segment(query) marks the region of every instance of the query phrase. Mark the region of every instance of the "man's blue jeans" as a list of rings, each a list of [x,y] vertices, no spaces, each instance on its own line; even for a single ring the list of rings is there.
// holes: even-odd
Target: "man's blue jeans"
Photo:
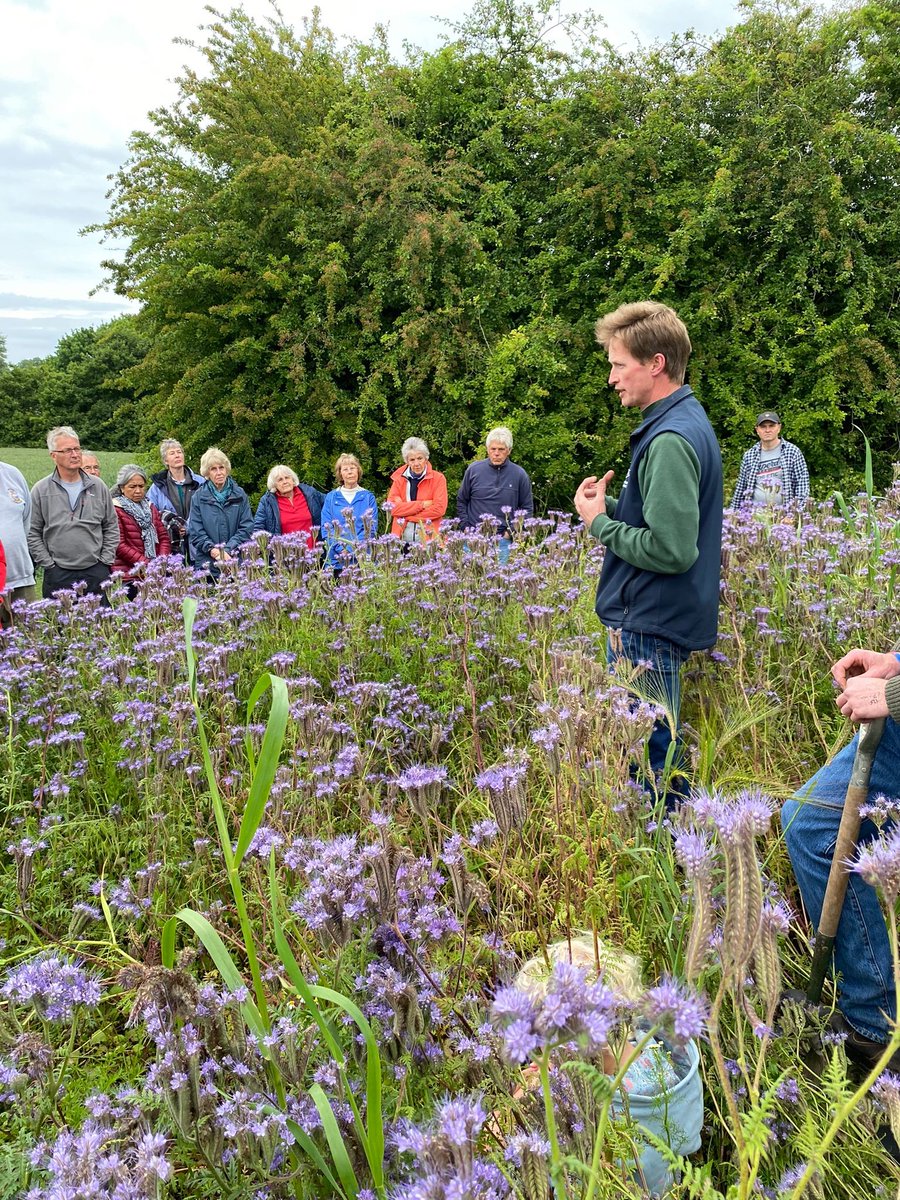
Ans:
[[[647,744],[649,768],[658,780],[668,770],[669,783],[665,798],[667,811],[672,811],[686,798],[686,792],[681,774],[684,766],[682,746],[678,733],[681,692],[681,668],[691,652],[661,637],[631,631],[610,629],[608,633],[607,660],[610,665],[625,660],[633,666],[649,662],[652,666],[636,678],[635,683],[641,698],[666,708],[667,717],[656,721]],[[674,740],[674,752],[669,752]]]
[[[497,542],[497,556],[499,564],[504,565],[508,563],[510,555],[512,543],[512,539],[500,536]],[[473,551],[467,541],[464,545],[464,553],[467,555]]]
[[[876,890],[852,872],[835,943],[834,964],[841,977],[838,1004],[847,1022],[863,1036],[886,1043],[896,1011],[892,958],[886,924]],[[786,844],[805,907],[814,926],[818,926],[845,797],[857,744],[856,737],[783,806],[781,817]],[[900,792],[900,726],[889,718],[874,762],[869,788],[869,802],[878,794],[896,798]],[[872,840],[879,831],[870,820],[862,821],[859,844]]]

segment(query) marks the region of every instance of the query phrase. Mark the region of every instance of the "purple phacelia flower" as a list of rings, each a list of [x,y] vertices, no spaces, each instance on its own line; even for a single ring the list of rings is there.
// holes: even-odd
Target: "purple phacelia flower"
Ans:
[[[536,1051],[573,1042],[584,1053],[597,1052],[605,1046],[621,1006],[621,1000],[601,981],[589,982],[585,970],[566,962],[557,962],[546,982],[546,989],[540,996],[516,986],[501,989],[495,998],[491,1015],[503,1038],[505,1054],[510,1061],[521,1062],[533,1056]]]
[[[714,861],[712,847],[709,839],[704,833],[691,829],[685,829],[676,833],[674,843],[676,856],[688,879],[705,879],[712,869]]]
[[[867,845],[859,851],[856,861],[848,864],[850,870],[857,874],[866,882],[878,889],[889,906],[893,907],[900,893],[900,825]]]
[[[92,977],[78,964],[51,953],[38,955],[10,972],[0,989],[0,994],[14,1003],[32,1005],[43,1019],[51,1021],[65,1021],[70,1019],[78,1006],[95,1007],[103,994],[99,981]]]
[[[665,977],[659,985],[647,991],[642,1001],[642,1011],[649,1022],[664,1029],[673,1043],[681,1047],[692,1039],[699,1037],[704,1032],[707,1009],[703,999],[687,987],[670,978]]]

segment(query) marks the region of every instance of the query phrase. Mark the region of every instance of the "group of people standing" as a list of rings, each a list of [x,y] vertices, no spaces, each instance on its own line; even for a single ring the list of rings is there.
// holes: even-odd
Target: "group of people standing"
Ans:
[[[17,468],[0,462],[0,576],[3,624],[12,622],[12,602],[35,599],[35,567],[43,569],[42,595],[46,598],[79,582],[88,592],[105,595],[104,584],[113,573],[121,573],[132,596],[143,567],[155,558],[177,553],[216,580],[224,564],[239,557],[242,547],[260,530],[274,536],[302,534],[311,550],[322,538],[326,565],[337,573],[355,560],[362,543],[378,534],[379,513],[376,495],[361,486],[364,468],[355,454],[340,454],[335,464],[335,487],[326,493],[300,480],[291,467],[280,463],[269,471],[267,486],[254,515],[247,494],[233,478],[229,456],[214,446],[201,457],[199,474],[187,467],[182,443],[170,438],[160,443],[162,470],[152,475],[134,462],[121,466],[113,489],[104,486],[97,457],[83,453],[76,430],[60,425],[49,432],[46,442],[55,470],[30,490]],[[500,531],[499,556],[505,561],[511,545],[513,514],[533,515],[532,487],[526,472],[509,459],[513,437],[506,427],[497,427],[486,437],[487,460],[474,462],[465,473],[456,505],[463,528],[477,527],[488,516]],[[385,506],[390,514],[390,531],[404,543],[428,543],[437,537],[449,504],[446,477],[431,465],[429,446],[420,438],[410,437],[402,445],[403,464],[393,472]]]
[[[678,732],[682,666],[693,650],[712,648],[717,636],[723,507],[721,451],[708,417],[684,378],[692,348],[686,326],[672,309],[655,301],[624,305],[598,320],[596,334],[610,361],[609,381],[624,407],[637,409],[641,416],[631,433],[631,462],[617,499],[608,491],[614,472],[583,479],[573,501],[590,534],[606,547],[596,598],[596,613],[607,631],[607,658],[643,669],[641,691],[666,709],[649,739],[649,772],[669,781],[666,808],[677,808],[686,794]],[[199,475],[186,468],[182,445],[171,438],[160,445],[163,469],[151,479],[137,464],[123,466],[112,492],[87,468],[76,432],[65,425],[47,435],[55,470],[29,492],[19,471],[0,463],[0,536],[8,558],[7,600],[34,596],[33,564],[43,568],[45,597],[80,580],[97,592],[113,569],[130,579],[158,555],[179,552],[214,577],[256,532],[306,534],[310,548],[321,530],[328,566],[338,572],[357,555],[361,542],[378,532],[378,508],[374,494],[362,487],[363,468],[354,454],[341,454],[335,465],[335,487],[326,494],[300,480],[289,466],[274,466],[254,517],[246,494],[232,478],[229,458],[215,446],[202,455]],[[838,933],[837,959],[842,975],[839,1003],[848,1030],[847,1050],[865,1065],[884,1049],[897,1014],[889,942],[875,892],[855,875]],[[784,809],[786,840],[808,914],[817,921],[853,760],[854,742],[809,782]],[[833,665],[841,710],[854,722],[887,717],[870,788],[897,794],[900,765],[900,656],[857,649]],[[471,530],[489,516],[497,523],[500,557],[508,555],[516,513],[533,514],[531,483],[525,471],[510,460],[512,436],[501,426],[486,435],[487,458],[467,467],[456,501],[461,526]],[[437,538],[448,504],[446,478],[431,465],[428,446],[411,437],[402,446],[403,463],[393,472],[386,504],[391,514],[391,532],[407,544]],[[732,504],[805,501],[810,479],[798,447],[782,440],[779,414],[769,409],[757,417],[758,444],[745,454]],[[876,836],[871,822],[863,826],[863,840]]]

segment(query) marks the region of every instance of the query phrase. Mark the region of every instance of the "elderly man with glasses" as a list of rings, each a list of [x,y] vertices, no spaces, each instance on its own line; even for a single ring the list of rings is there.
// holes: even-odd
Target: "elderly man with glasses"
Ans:
[[[43,568],[42,597],[48,598],[58,591],[83,583],[87,592],[106,596],[101,586],[109,577],[119,539],[118,522],[110,493],[101,479],[87,474],[82,468],[82,453],[77,433],[70,426],[57,426],[47,434],[48,451],[55,464],[53,473],[35,484],[31,493],[32,506],[28,548],[35,565]]]

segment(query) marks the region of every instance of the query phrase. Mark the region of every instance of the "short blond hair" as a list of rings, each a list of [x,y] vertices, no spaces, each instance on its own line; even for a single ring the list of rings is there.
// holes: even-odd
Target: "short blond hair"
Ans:
[[[363,475],[363,468],[358,458],[353,453],[344,453],[339,456],[335,463],[334,470],[335,480],[339,487],[343,483],[340,472],[341,466],[345,464],[355,464],[358,470],[358,482],[361,482]]]
[[[220,465],[225,467],[229,475],[231,471],[231,462],[227,455],[217,447],[211,447],[205,451],[200,461],[200,474],[208,480],[210,469],[214,466]]]
[[[620,997],[631,1002],[637,1001],[644,992],[641,964],[637,957],[597,939],[596,952],[593,934],[585,932],[571,938],[558,941],[547,947],[547,960],[542,956],[536,956],[524,964],[515,978],[514,985],[534,1000],[540,1000],[547,994],[552,971],[557,963],[566,962],[586,971],[591,978],[599,978]]]
[[[599,319],[595,327],[597,341],[607,351],[613,338],[618,338],[629,352],[641,363],[649,363],[658,353],[665,358],[665,372],[669,379],[678,384],[683,383],[692,347],[685,324],[670,306],[654,301],[642,301],[623,305]]]

